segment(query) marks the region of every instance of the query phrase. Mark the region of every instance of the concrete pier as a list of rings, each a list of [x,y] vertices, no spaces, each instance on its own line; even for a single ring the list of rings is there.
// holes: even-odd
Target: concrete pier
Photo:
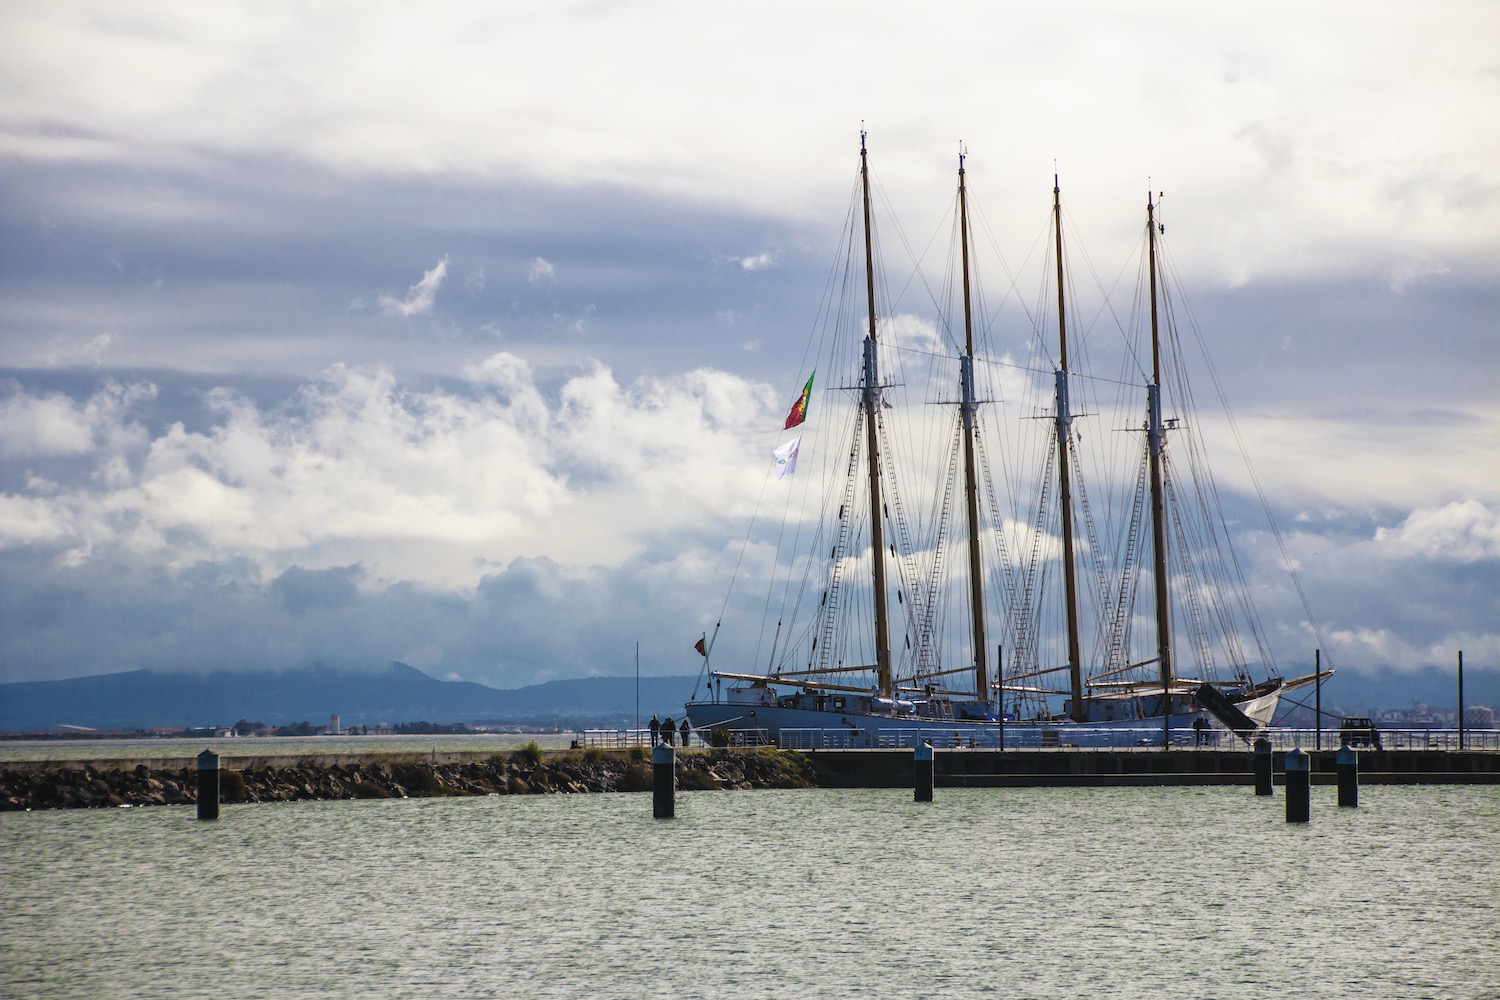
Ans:
[[[1120,787],[1143,786],[1253,786],[1255,755],[1247,750],[1189,749],[1162,751],[1158,749],[1092,750],[1071,749],[1019,750],[1011,748],[1002,752],[991,749],[949,749],[935,756],[934,787]],[[1469,751],[1360,751],[1360,777],[1364,784],[1500,784],[1500,754]],[[816,768],[819,787],[916,787],[912,749],[830,749],[803,752]],[[1312,766],[1310,782],[1317,785],[1335,784],[1335,752],[1305,753]],[[1271,754],[1277,779],[1284,768],[1285,751]]]

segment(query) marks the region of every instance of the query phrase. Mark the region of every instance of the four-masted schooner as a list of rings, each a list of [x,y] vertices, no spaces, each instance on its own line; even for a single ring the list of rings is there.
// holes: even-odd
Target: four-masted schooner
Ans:
[[[709,684],[684,707],[693,726],[713,739],[773,742],[783,746],[906,746],[1166,745],[1211,730],[1247,738],[1270,723],[1282,693],[1313,678],[1251,680],[1245,664],[1236,664],[1233,677],[1190,676],[1179,668],[1174,649],[1173,593],[1185,596],[1195,625],[1223,613],[1228,603],[1208,594],[1197,571],[1172,576],[1172,542],[1188,550],[1189,531],[1168,516],[1173,496],[1162,395],[1164,355],[1159,317],[1156,203],[1147,196],[1147,273],[1150,343],[1145,422],[1136,426],[1140,460],[1134,502],[1148,521],[1154,650],[1137,658],[1131,639],[1140,569],[1128,564],[1106,569],[1093,518],[1086,513],[1089,558],[1095,561],[1096,655],[1085,664],[1081,622],[1084,614],[1074,478],[1081,473],[1070,385],[1075,378],[1068,336],[1060,185],[1054,176],[1052,215],[1057,287],[1057,342],[1047,455],[1035,520],[1002,516],[984,456],[971,259],[973,235],[964,160],[960,152],[956,209],[962,320],[956,424],[949,442],[947,471],[924,538],[912,535],[893,457],[902,439],[891,418],[897,381],[882,376],[882,357],[893,357],[877,307],[877,277],[868,152],[862,131],[856,198],[844,244],[850,263],[840,285],[851,309],[863,304],[863,334],[855,350],[853,324],[824,340],[858,361],[854,380],[844,387],[857,403],[841,425],[840,446],[827,449],[828,488],[821,494],[822,517],[808,547],[828,558],[794,560],[805,569],[800,587],[784,581],[782,605],[800,626],[779,618],[766,669],[724,670],[710,665],[719,630],[699,643]],[[1063,568],[1063,663],[1044,663],[1039,591],[1055,562]],[[1131,516],[1117,549],[1130,561],[1146,547],[1139,516]],[[948,603],[966,604],[967,635],[943,640]],[[1044,506],[1058,517],[1056,557],[1042,554]],[[1211,667],[1215,645],[1237,646],[1238,635],[1217,642],[1198,638],[1199,673]],[[953,543],[947,502],[956,492],[962,500],[961,539]],[[1011,648],[1011,670],[1003,669],[1004,640],[989,657],[992,623]],[[962,565],[965,587],[944,587],[949,562]],[[1029,555],[1012,561],[1006,535],[1012,534]],[[1050,675],[1066,674],[1067,688],[1047,688]],[[898,627],[906,631],[899,654],[891,642]],[[1002,566],[986,570],[986,546]]]

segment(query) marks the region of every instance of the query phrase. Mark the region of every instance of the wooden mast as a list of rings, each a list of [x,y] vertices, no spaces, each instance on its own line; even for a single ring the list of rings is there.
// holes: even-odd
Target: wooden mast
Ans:
[[[867,286],[868,333],[863,348],[862,404],[866,429],[866,446],[869,484],[870,524],[873,576],[877,684],[880,695],[888,698],[893,696],[893,684],[886,587],[885,550],[881,485],[878,422],[881,404],[876,349],[877,338],[870,188],[865,141],[867,135],[862,129],[860,157]]]
[[[1075,722],[1087,722],[1088,716],[1083,695],[1081,653],[1078,623],[1078,606],[1073,524],[1070,441],[1071,418],[1068,390],[1069,361],[1066,328],[1065,287],[1060,208],[1060,183],[1054,174],[1054,222],[1060,356],[1059,369],[1055,374],[1057,456],[1061,511],[1061,529],[1066,600],[1067,647],[1071,690],[1070,715]]]
[[[961,151],[959,159],[959,193],[965,335],[965,352],[960,361],[961,387],[961,408],[963,432],[966,512],[968,520],[968,546],[971,611],[976,697],[981,702],[989,702],[989,686],[984,617],[984,608],[977,479],[974,442],[977,408],[974,390],[973,367],[974,346],[970,289],[968,232],[964,160],[965,154]]]
[[[1152,198],[1148,190],[1148,228],[1150,313],[1152,344],[1152,374],[1148,392],[1148,439],[1152,532],[1153,536],[1157,642],[1161,684],[1163,691],[1164,746],[1171,712],[1171,685],[1173,676],[1167,566],[1165,513],[1163,494],[1163,455],[1165,440],[1161,409],[1160,339],[1158,326],[1156,225]]]

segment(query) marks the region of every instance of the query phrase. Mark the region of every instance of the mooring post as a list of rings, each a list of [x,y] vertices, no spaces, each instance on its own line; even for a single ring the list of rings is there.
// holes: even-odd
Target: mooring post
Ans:
[[[1340,807],[1357,807],[1359,786],[1357,753],[1346,742],[1339,750],[1336,756],[1338,803]]]
[[[914,747],[913,761],[914,771],[914,800],[920,802],[929,802],[933,800],[935,757],[934,750],[930,743],[923,741]]]
[[[220,792],[220,765],[219,756],[211,750],[207,749],[197,756],[198,783],[197,788],[197,820],[217,820],[219,816]]]
[[[1273,796],[1273,758],[1271,741],[1264,737],[1255,739],[1254,746],[1254,765],[1255,795],[1260,796]]]
[[[653,750],[652,759],[653,769],[653,817],[657,819],[670,819],[675,817],[675,748],[663,742],[657,744]]]
[[[1286,823],[1310,823],[1310,759],[1308,754],[1299,747],[1285,755],[1284,769],[1285,773]]]

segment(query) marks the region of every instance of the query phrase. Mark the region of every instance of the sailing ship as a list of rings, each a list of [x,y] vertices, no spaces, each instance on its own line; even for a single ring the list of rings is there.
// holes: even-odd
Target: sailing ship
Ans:
[[[711,664],[720,626],[699,641],[708,688],[684,706],[692,725],[711,739],[788,746],[1164,746],[1232,734],[1246,740],[1271,723],[1282,694],[1317,679],[1279,677],[1247,597],[1223,597],[1212,582],[1244,583],[1233,554],[1204,567],[1208,552],[1230,546],[1223,527],[1195,529],[1179,495],[1188,481],[1216,493],[1197,448],[1186,448],[1189,470],[1176,474],[1167,440],[1188,430],[1181,419],[1164,417],[1163,385],[1183,386],[1164,349],[1161,278],[1156,199],[1146,197],[1145,279],[1149,359],[1135,362],[1145,388],[1145,416],[1128,426],[1134,475],[1116,475],[1120,527],[1102,532],[1087,500],[1073,397],[1078,380],[1069,339],[1060,185],[1054,176],[1050,242],[1056,277],[1056,354],[1050,352],[1052,397],[1036,407],[1047,429],[1029,517],[1001,513],[1016,487],[997,492],[984,426],[989,410],[977,372],[995,370],[978,356],[972,226],[963,152],[959,156],[953,296],[962,303],[944,329],[957,351],[957,391],[942,422],[917,415],[922,431],[902,433],[892,399],[908,385],[889,371],[918,356],[951,369],[952,354],[894,346],[878,297],[868,149],[862,131],[858,178],[844,243],[846,270],[831,283],[849,308],[827,310],[819,339],[858,363],[843,387],[857,403],[842,423],[824,418],[841,443],[822,449],[828,484],[809,502],[821,515],[792,523],[790,533],[827,559],[798,558],[779,588],[776,625],[764,669],[718,669]],[[920,530],[912,529],[901,474],[915,472],[940,482]],[[949,427],[947,443],[929,450],[947,461],[897,457],[915,436],[931,441],[938,423]],[[1255,645],[1268,676],[1252,681],[1244,648]],[[807,416],[811,379],[786,423],[789,430]],[[795,458],[797,441],[778,449],[779,477]],[[1082,629],[1091,611],[1094,649],[1086,662]],[[1185,505],[1208,513],[1216,501]],[[1185,405],[1185,388],[1171,396]]]

